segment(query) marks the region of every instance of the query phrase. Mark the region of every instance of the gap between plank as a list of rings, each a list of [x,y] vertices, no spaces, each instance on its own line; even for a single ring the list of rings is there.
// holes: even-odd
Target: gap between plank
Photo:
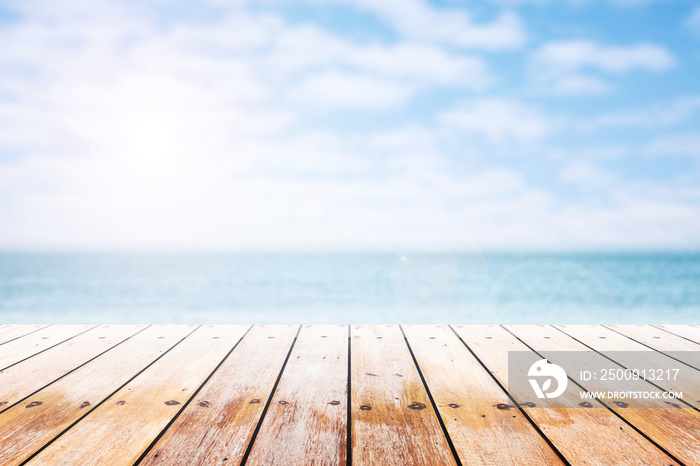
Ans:
[[[621,415],[611,408],[605,403],[599,399],[594,397],[601,405],[607,409],[622,421],[629,426],[652,444],[680,465],[685,464],[679,460],[673,455],[626,419]],[[532,351],[536,354],[546,360],[544,356],[535,350],[503,325],[500,326],[502,327]],[[572,378],[567,376],[567,378],[580,388],[585,391],[592,394],[592,393]]]
[[[33,392],[23,398],[8,406],[4,409],[0,410],[0,414],[9,409],[20,403],[21,403],[47,387],[63,378],[101,356],[142,332],[152,325],[149,325],[131,335],[114,345],[74,368],[50,382],[39,388]]]
[[[696,341],[681,335],[675,333],[663,328],[656,325],[651,324],[651,326],[666,332],[684,339],[696,344],[700,344],[700,342]]]
[[[16,337],[1,343],[0,342],[0,346],[26,336],[36,332],[47,328],[51,326],[52,325],[47,325],[43,327],[41,327],[25,334],[20,335]]]
[[[185,402],[181,408],[162,430],[143,452],[133,464],[135,466],[141,462],[177,419],[180,415],[195,398],[202,389],[219,369],[254,326],[251,324],[246,331],[233,346],[229,351],[202,383],[193,393],[189,399]]]
[[[68,341],[76,337],[92,330],[98,327],[98,325],[96,325],[83,331],[77,334],[72,336],[38,352],[27,357],[21,360],[7,366],[1,369],[0,371],[3,371],[40,354],[44,352]]]
[[[571,338],[577,342],[589,348],[598,354],[604,357],[615,364],[616,364],[624,369],[630,370],[629,368],[619,362],[616,361],[601,352],[589,345],[579,340],[571,335],[556,327],[552,325],[549,325],[552,327]],[[663,392],[670,393],[669,391],[662,387],[649,380],[644,379],[644,381],[650,384]],[[694,406],[682,399],[675,399],[681,402],[700,413],[700,409]]]
[[[287,363],[289,359],[299,335],[302,325],[299,326],[287,355],[283,363],[277,378],[273,386],[262,413],[251,438],[241,461],[240,466],[244,466],[246,464],[254,443],[265,417],[275,393]]]
[[[655,348],[640,341],[639,341],[632,337],[622,333],[613,328],[603,324],[601,326],[621,335],[631,340],[636,342],[649,348],[681,363],[696,370],[700,371],[700,368],[698,368],[693,365],[674,357],[670,355],[665,352]]]
[[[454,329],[450,324],[449,327],[455,335],[462,343],[485,371],[513,403],[518,409],[520,411],[524,418],[528,420],[535,430],[566,465],[571,466],[571,464],[539,427],[529,415],[512,396],[509,392],[493,374],[479,357],[475,353],[470,347]]]
[[[20,466],[25,465],[59,438],[83,419],[103,404],[118,392],[146,370],[167,354],[198,329],[202,326],[199,325],[171,347],[169,349],[159,356],[111,393],[101,401],[94,406],[82,416],[74,422],[26,459],[20,463]]]
[[[351,325],[348,325],[348,360],[347,367],[348,365],[347,376],[347,399],[346,406],[347,418],[346,422],[347,426],[346,449],[346,465],[348,466],[352,465],[352,435],[351,433],[352,429],[351,404],[352,400],[351,393],[351,331]]]
[[[457,465],[462,466],[461,461],[445,425],[432,395],[417,361],[402,326],[398,325],[410,354],[427,394],[443,432]]]

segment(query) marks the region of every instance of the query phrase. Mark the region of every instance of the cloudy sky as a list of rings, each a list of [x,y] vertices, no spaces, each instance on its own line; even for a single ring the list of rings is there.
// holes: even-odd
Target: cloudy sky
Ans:
[[[242,249],[394,249],[411,242],[457,248],[525,249],[700,248],[700,8],[694,0],[236,0],[164,1],[0,0],[0,249]]]

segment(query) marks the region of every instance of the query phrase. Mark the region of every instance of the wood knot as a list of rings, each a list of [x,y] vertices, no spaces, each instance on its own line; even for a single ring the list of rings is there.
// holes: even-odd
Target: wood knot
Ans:
[[[248,403],[251,404],[256,404],[261,402],[260,399],[253,399]]]
[[[0,407],[4,406],[5,405],[9,403],[6,401],[2,401],[4,402],[0,402]]]
[[[422,403],[416,402],[411,403],[413,404],[408,405],[409,408],[415,410],[421,410],[426,408],[426,405]]]
[[[622,408],[626,408],[630,405],[628,403],[619,401],[614,401],[613,403],[619,407]]]
[[[175,400],[169,400],[164,403],[169,406],[178,405],[181,403]]]
[[[197,404],[201,407],[202,407],[206,408],[210,406],[210,402],[205,400]]]
[[[452,403],[448,405],[449,407],[454,408],[459,408],[460,406],[461,405],[454,403]]]
[[[90,403],[86,401],[82,403],[81,403],[80,407],[81,409],[86,407],[90,406]]]
[[[665,403],[675,408],[680,408],[682,407],[678,404],[673,402],[667,401],[665,401]]]
[[[367,372],[366,371],[365,375],[374,377],[378,377],[378,375],[373,373]]]
[[[121,400],[119,401],[117,401],[116,404],[119,405],[125,405],[126,403],[125,401]]]
[[[536,407],[536,404],[532,402],[527,402],[523,403],[523,406],[529,407],[531,408]]]
[[[340,401],[336,400],[334,400],[329,403],[329,404],[335,406],[336,406],[340,404]]]
[[[367,411],[372,409],[370,405],[361,405],[360,408],[360,410],[365,410]]]
[[[587,408],[592,408],[593,406],[590,402],[587,401],[579,403],[579,407],[580,406]]]
[[[278,402],[279,404],[284,405],[288,404],[288,402],[284,400],[282,400]]]
[[[27,408],[31,408],[42,405],[44,403],[41,401],[34,401],[25,406]]]

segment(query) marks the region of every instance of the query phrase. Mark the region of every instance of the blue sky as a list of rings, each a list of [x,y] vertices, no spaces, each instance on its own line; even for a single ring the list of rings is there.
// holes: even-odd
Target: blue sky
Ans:
[[[124,1],[95,2],[27,0],[0,2],[0,247],[6,249],[399,249],[407,246],[498,249],[697,249],[700,245],[700,5],[690,0],[402,0]]]

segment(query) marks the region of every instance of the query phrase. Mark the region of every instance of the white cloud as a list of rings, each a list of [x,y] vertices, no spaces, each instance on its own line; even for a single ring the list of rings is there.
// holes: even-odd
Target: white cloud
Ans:
[[[602,46],[592,42],[580,41],[563,41],[546,44],[537,51],[534,56],[535,65],[558,71],[577,71],[583,69],[590,68],[612,73],[622,73],[636,68],[645,70],[658,71],[666,70],[675,64],[675,59],[667,50],[659,46],[647,44],[626,47],[616,46]]]
[[[485,99],[465,104],[460,107],[444,113],[440,116],[440,120],[443,124],[454,127],[461,131],[466,131],[478,134],[490,141],[499,144],[511,142],[524,142],[536,140],[546,135],[549,129],[546,119],[535,109],[520,103],[499,99]]]
[[[700,158],[700,134],[696,133],[680,134],[660,136],[652,140],[648,147],[648,152],[653,155],[676,156],[687,156]]]
[[[616,193],[615,205],[596,206],[579,199],[562,201],[554,190],[543,189],[521,172],[493,160],[494,153],[539,156],[528,163],[548,163],[544,142],[556,124],[543,108],[504,98],[481,99],[468,95],[496,84],[485,57],[465,53],[465,49],[507,49],[521,46],[527,40],[519,17],[507,12],[483,24],[462,10],[433,7],[423,0],[348,3],[374,13],[399,32],[397,40],[359,42],[308,23],[292,25],[272,10],[255,13],[241,2],[235,7],[220,1],[219,18],[211,21],[167,20],[146,12],[153,4],[60,2],[30,0],[16,4],[23,10],[21,22],[0,29],[0,152],[0,246],[214,248],[247,247],[397,247],[407,235],[459,246],[473,240],[490,247],[626,244],[696,244],[700,228],[686,220],[698,215],[697,194],[672,191],[656,202],[642,190]],[[377,114],[357,114],[381,121],[382,130],[318,129],[318,121],[339,107],[378,112],[403,106],[422,91],[431,97],[428,112],[409,113],[396,124]],[[589,69],[612,74],[608,59],[585,57],[561,76],[559,92],[601,92],[606,84],[585,73]],[[650,125],[686,119],[700,104],[694,96],[659,112],[650,107],[645,118],[622,124]],[[562,169],[560,181],[586,186],[601,177],[597,167],[580,164]],[[650,63],[634,55],[626,69],[654,68]],[[471,100],[455,108],[444,100],[458,94]],[[614,118],[600,125],[616,125]]]
[[[371,12],[398,31],[405,39],[448,44],[466,48],[496,50],[517,48],[523,45],[527,38],[520,18],[512,12],[502,13],[490,23],[475,23],[468,12],[463,9],[452,8],[450,9],[434,7],[425,0],[386,0],[382,1],[364,0],[335,0],[356,7]],[[308,0],[313,2],[319,0]]]
[[[666,127],[677,125],[690,119],[700,108],[700,95],[689,95],[661,104],[657,104],[647,107],[630,110],[620,111],[603,114],[586,120],[578,124],[579,128],[589,131],[605,128],[639,127],[643,128]]]
[[[601,79],[583,75],[567,75],[556,80],[553,84],[552,91],[559,94],[604,94],[609,92],[612,90],[610,85]]]
[[[666,70],[675,65],[675,58],[664,48],[656,45],[642,44],[628,47],[599,45],[593,42],[581,40],[549,42],[538,49],[532,57],[531,68],[534,77],[543,87],[556,93],[579,94],[597,94],[610,92],[612,88],[604,79],[591,73],[606,75],[626,73],[635,69],[658,72]]]
[[[691,32],[698,34],[700,33],[700,7],[696,7],[686,19],[684,22],[684,26]]]
[[[290,97],[293,101],[304,104],[324,108],[341,108],[382,110],[396,108],[402,106],[414,91],[409,86],[396,82],[364,75],[330,72],[326,72],[306,78],[298,88],[292,90]]]
[[[588,190],[599,190],[610,186],[619,179],[608,171],[604,170],[592,163],[583,161],[576,161],[568,164],[563,167],[559,174],[559,181],[565,184],[578,186]]]

